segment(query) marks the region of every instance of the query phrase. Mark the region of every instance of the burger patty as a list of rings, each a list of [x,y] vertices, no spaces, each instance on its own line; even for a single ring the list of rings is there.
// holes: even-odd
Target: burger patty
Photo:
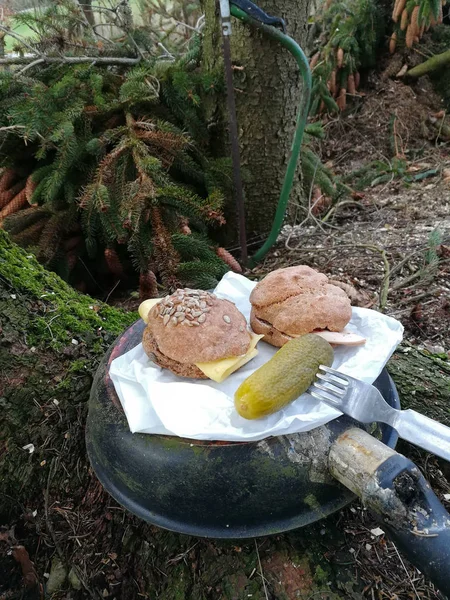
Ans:
[[[152,361],[159,366],[167,369],[171,371],[175,374],[183,377],[199,379],[208,379],[208,377],[197,367],[193,364],[184,364],[173,360],[161,353],[153,336],[149,327],[144,330],[142,344],[146,353]]]
[[[253,331],[258,334],[264,335],[263,340],[272,345],[276,347],[281,347],[293,338],[287,334],[280,331],[275,328],[271,324],[264,320],[259,318],[254,314],[254,310],[252,309],[250,320],[250,324]]]

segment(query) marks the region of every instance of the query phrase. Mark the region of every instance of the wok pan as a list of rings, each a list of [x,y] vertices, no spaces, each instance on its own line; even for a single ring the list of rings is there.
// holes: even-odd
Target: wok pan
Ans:
[[[398,436],[389,426],[371,426],[368,430],[345,415],[309,432],[269,438],[258,442],[221,442],[201,441],[165,436],[131,433],[109,374],[110,362],[140,343],[145,325],[140,319],[117,339],[98,368],[91,391],[86,432],[87,451],[94,471],[105,489],[124,507],[147,522],[180,533],[209,538],[246,538],[275,534],[308,525],[344,507],[358,495],[373,513],[406,556],[428,576],[443,593],[450,594],[450,517],[414,464],[394,450]],[[385,369],[374,384],[393,407],[400,408],[399,396],[392,380]]]

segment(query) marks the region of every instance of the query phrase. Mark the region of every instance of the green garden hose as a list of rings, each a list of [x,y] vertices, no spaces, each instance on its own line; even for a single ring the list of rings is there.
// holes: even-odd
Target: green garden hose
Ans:
[[[312,82],[311,72],[308,61],[303,51],[295,40],[274,27],[266,25],[251,17],[239,8],[231,4],[231,14],[245,23],[253,26],[279,42],[284,47],[289,50],[296,60],[304,83],[304,88],[302,92],[302,97],[297,117],[297,122],[290,155],[272,227],[268,237],[264,244],[253,256],[250,260],[250,266],[254,266],[258,262],[262,260],[275,243],[284,221],[288,201],[296,171],[309,110]]]

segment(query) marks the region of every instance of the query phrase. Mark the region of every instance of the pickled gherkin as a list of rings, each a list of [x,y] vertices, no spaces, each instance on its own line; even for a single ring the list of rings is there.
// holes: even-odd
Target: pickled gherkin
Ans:
[[[333,350],[330,344],[318,335],[308,334],[289,341],[266,363],[258,369],[243,382],[236,391],[234,399],[236,411],[243,417],[247,419],[257,419],[272,414],[276,412],[296,399],[309,388],[314,381],[320,365],[331,366],[333,361]]]

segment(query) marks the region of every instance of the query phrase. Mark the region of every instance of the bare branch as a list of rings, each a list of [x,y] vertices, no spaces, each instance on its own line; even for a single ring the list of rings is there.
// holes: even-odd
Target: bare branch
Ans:
[[[41,56],[42,62],[50,64],[70,64],[93,63],[115,65],[133,65],[137,64],[141,61],[140,57],[133,58],[121,57],[107,57],[85,56],[75,57],[67,56],[57,57]],[[36,56],[32,56],[28,57],[12,57],[0,58],[0,64],[20,64],[29,65],[37,60]]]
[[[28,43],[25,38],[13,31],[8,27],[6,27],[2,25],[0,25],[0,31],[2,31],[14,38],[27,48],[32,52],[36,54],[40,55],[39,51]]]
[[[0,127],[0,132],[5,131],[11,131],[19,129],[26,129],[26,127],[21,125],[10,125],[12,126],[8,126]]]
[[[43,58],[38,58],[21,69],[15,74],[17,75],[21,75],[27,71],[35,66],[44,62],[45,62],[45,59]]]

